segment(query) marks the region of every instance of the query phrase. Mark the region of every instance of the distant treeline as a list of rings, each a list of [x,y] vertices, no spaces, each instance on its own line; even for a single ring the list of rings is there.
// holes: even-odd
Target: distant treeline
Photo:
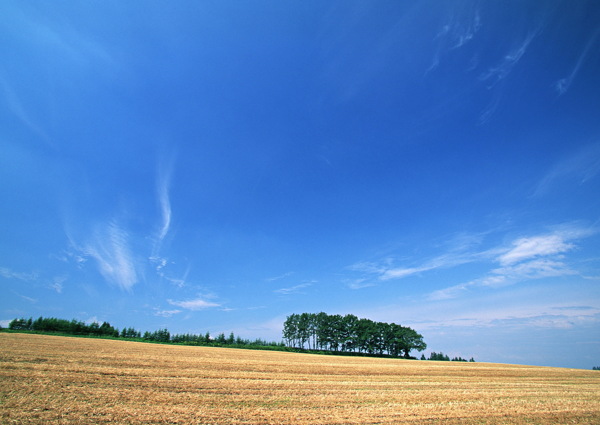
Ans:
[[[427,346],[422,336],[413,329],[392,323],[377,322],[352,315],[330,315],[322,312],[317,314],[311,313],[293,314],[288,316],[284,324],[283,336],[289,347],[317,350],[365,353],[373,355],[383,355],[410,358],[410,350],[423,351]]]
[[[131,327],[124,328],[120,331],[106,322],[101,323],[93,322],[89,324],[74,319],[70,321],[63,319],[41,317],[35,320],[22,318],[12,320],[7,327],[11,330],[17,330],[47,333],[57,333],[78,336],[92,336],[110,338],[119,338],[135,340],[188,345],[232,346],[241,347],[257,347],[286,348],[282,342],[269,342],[261,339],[249,340],[240,338],[231,333],[226,337],[224,333],[220,333],[214,339],[208,332],[203,335],[187,334],[172,334],[166,329],[160,329],[153,332],[141,332]]]
[[[421,360],[447,361],[467,362],[467,360],[459,356],[451,359],[450,358],[449,356],[442,353],[431,352],[429,358],[425,358],[424,354],[423,356],[422,354]],[[468,361],[471,362],[475,362],[475,360],[471,357],[472,358]]]

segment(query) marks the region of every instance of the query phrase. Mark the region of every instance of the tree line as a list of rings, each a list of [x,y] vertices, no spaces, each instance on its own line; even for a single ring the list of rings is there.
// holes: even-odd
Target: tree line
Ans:
[[[204,335],[188,334],[171,334],[166,328],[151,332],[147,331],[143,333],[131,327],[127,327],[120,330],[112,326],[106,321],[101,324],[94,322],[88,324],[74,319],[70,321],[64,319],[39,317],[38,319],[13,319],[8,326],[8,330],[29,331],[45,333],[57,333],[78,336],[91,336],[109,338],[119,338],[142,341],[189,345],[232,346],[239,347],[267,347],[272,348],[285,347],[284,343],[270,342],[260,339],[250,340],[235,336],[232,331],[227,338],[223,332],[213,338],[208,331]]]
[[[301,349],[330,351],[335,352],[352,352],[410,358],[410,350],[423,351],[427,346],[421,335],[411,328],[391,323],[378,322],[358,317],[354,315],[330,315],[322,313],[309,313],[293,314],[287,317],[284,323],[283,336],[284,340],[288,346]]]
[[[427,360],[424,355],[422,355],[421,360],[425,360],[446,361],[450,361],[467,362],[467,360],[459,356],[458,357],[454,356],[451,360],[449,356],[442,353],[431,352],[429,357]],[[475,361],[472,356],[469,362],[475,362]]]

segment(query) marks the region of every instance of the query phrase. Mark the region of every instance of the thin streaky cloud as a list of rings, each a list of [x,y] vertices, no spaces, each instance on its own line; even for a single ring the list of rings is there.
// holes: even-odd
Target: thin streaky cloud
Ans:
[[[16,272],[8,268],[4,267],[0,267],[0,276],[9,279],[15,279],[23,281],[31,281],[35,280],[39,277],[38,273],[32,272],[26,273],[28,272]]]
[[[523,238],[521,238],[513,242],[513,247],[507,252],[498,258],[499,262],[504,265],[507,265],[522,261],[530,258],[555,254],[563,253],[573,249],[574,245],[566,242],[564,236],[557,234],[546,235]]]
[[[166,318],[171,317],[176,314],[178,314],[182,312],[181,310],[176,310],[178,309],[172,310],[162,310],[156,309],[154,313],[155,316],[162,317]]]
[[[29,302],[34,304],[38,302],[38,299],[26,296],[21,294],[17,294],[19,297]]]
[[[593,34],[588,41],[583,51],[578,58],[571,72],[567,77],[560,79],[554,83],[554,87],[558,94],[560,96],[566,93],[577,75],[589,52],[591,48],[595,43],[597,38],[600,33],[600,28],[593,33]]]
[[[435,257],[421,265],[417,267],[409,267],[389,268],[383,271],[382,272],[379,277],[380,280],[386,280],[403,278],[412,275],[440,268],[450,268],[472,262],[479,261],[483,258],[489,257],[491,251],[471,252],[452,252]]]
[[[69,277],[65,275],[63,276],[58,276],[54,277],[51,284],[49,285],[50,289],[52,289],[58,293],[61,294],[64,287],[64,283],[68,278]]]
[[[508,285],[525,280],[578,274],[563,261],[564,255],[578,247],[572,241],[591,235],[594,231],[586,227],[571,224],[558,226],[551,233],[515,239],[509,246],[501,246],[483,250],[472,250],[473,241],[455,241],[456,248],[416,266],[402,267],[392,267],[389,258],[380,263],[358,263],[349,269],[368,275],[374,275],[381,281],[399,279],[441,268],[451,268],[470,263],[484,263],[499,264],[500,267],[491,268],[483,277],[429,293],[429,299],[445,299],[455,297],[473,287],[496,287]],[[355,287],[360,288],[362,282],[367,279],[363,276]]]
[[[186,309],[195,311],[209,308],[220,307],[220,304],[207,301],[201,298],[198,298],[190,300],[178,301],[169,299],[167,302],[172,305]]]
[[[161,224],[158,236],[158,243],[160,244],[168,234],[171,224],[172,211],[169,192],[171,182],[171,178],[174,164],[174,160],[172,156],[166,163],[161,165],[159,169],[157,181],[157,194],[161,212]]]
[[[107,226],[101,227],[96,230],[93,240],[82,248],[83,253],[96,261],[100,274],[109,282],[115,284],[121,289],[129,292],[138,280],[134,258],[130,250],[128,241],[129,237],[128,233],[113,220]]]
[[[480,76],[480,81],[490,81],[491,85],[487,88],[491,88],[504,79],[511,73],[513,69],[522,58],[526,52],[530,44],[539,33],[539,29],[528,34],[520,44],[515,48],[508,52],[497,66],[491,68]]]
[[[555,184],[565,181],[569,181],[579,185],[585,184],[596,176],[600,171],[600,141],[586,145],[560,161],[540,180],[535,189],[533,195],[535,197],[544,195],[550,191]]]
[[[344,282],[347,286],[349,288],[354,290],[361,289],[369,287],[376,286],[376,284],[372,281],[368,279],[364,278],[358,278],[360,279],[348,280]]]
[[[56,147],[46,133],[34,120],[31,115],[26,109],[16,92],[7,81],[7,80],[0,75],[0,86],[4,95],[3,97],[8,105],[9,110],[31,131],[35,134],[49,147],[55,149]]]
[[[564,262],[551,259],[537,259],[510,266],[493,269],[490,273],[510,279],[522,280],[525,279],[534,279],[548,277],[564,276],[565,275],[576,274],[576,272],[570,269]]]
[[[480,30],[482,26],[480,13],[477,9],[472,15],[464,19],[455,19],[454,16],[451,16],[448,23],[443,26],[434,37],[434,41],[436,41],[437,46],[435,50],[431,65],[427,69],[424,74],[425,76],[438,67],[440,63],[441,56],[445,55],[450,51],[461,48],[475,38],[476,34]]]
[[[398,279],[425,271],[431,270],[436,267],[430,266],[424,266],[426,267],[408,268],[398,268],[387,270],[379,277],[382,280]]]
[[[307,282],[305,283],[299,284],[291,287],[283,288],[278,289],[273,292],[277,293],[287,295],[295,293],[300,293],[302,289],[312,286],[313,282]]]
[[[289,272],[276,276],[264,279],[268,282],[273,282],[275,281],[284,279],[293,275],[295,273],[293,272]]]
[[[576,249],[576,245],[569,241],[592,234],[590,230],[571,227],[570,229],[563,228],[551,234],[520,238],[514,241],[511,248],[505,251],[493,260],[502,266],[491,270],[483,277],[467,282],[434,291],[427,296],[431,300],[438,300],[455,298],[463,294],[470,288],[482,287],[495,288],[514,284],[526,280],[573,275],[578,273],[567,265],[562,259],[567,252]]]
[[[98,42],[96,38],[89,37],[86,31],[80,31],[66,21],[61,21],[60,24],[53,23],[45,17],[40,19],[35,18],[31,15],[19,15],[23,33],[30,49],[35,50],[43,49],[44,53],[49,49],[54,55],[81,68],[93,65],[95,70],[109,70],[116,69],[118,64],[109,50],[107,44]],[[17,37],[24,37],[20,33]]]

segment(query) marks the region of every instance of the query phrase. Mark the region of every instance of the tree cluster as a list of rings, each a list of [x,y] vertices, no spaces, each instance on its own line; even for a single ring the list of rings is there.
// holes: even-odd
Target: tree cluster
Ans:
[[[422,351],[427,347],[422,336],[413,329],[392,323],[377,322],[352,315],[329,315],[322,312],[316,314],[310,313],[293,314],[287,317],[284,323],[283,337],[289,347],[312,350],[318,350],[338,352],[353,352],[410,358],[410,350]]]
[[[425,360],[444,361],[452,361],[467,362],[467,360],[459,356],[451,359],[450,358],[449,356],[442,353],[431,352],[429,357],[427,360],[424,355],[421,358],[421,360]],[[473,362],[475,361],[472,357],[469,361],[469,362]]]
[[[106,322],[101,323],[93,322],[88,324],[74,319],[70,321],[64,319],[52,318],[45,318],[41,317],[35,320],[31,318],[27,319],[14,319],[9,324],[9,329],[14,330],[26,330],[44,332],[55,332],[76,335],[87,335],[102,336],[119,337],[119,331]]]

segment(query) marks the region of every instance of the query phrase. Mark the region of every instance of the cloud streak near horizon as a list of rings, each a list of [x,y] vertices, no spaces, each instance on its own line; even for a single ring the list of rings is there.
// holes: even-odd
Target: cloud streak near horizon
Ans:
[[[426,298],[437,300],[457,297],[473,288],[497,288],[527,280],[570,275],[579,273],[565,264],[565,255],[577,248],[575,241],[597,233],[593,228],[567,225],[560,226],[553,232],[515,239],[508,246],[501,246],[481,251],[454,250],[434,258],[418,266],[404,267],[393,267],[391,259],[376,263],[357,263],[348,269],[362,273],[366,276],[375,276],[378,281],[400,280],[415,275],[419,276],[427,272],[444,268],[453,268],[472,263],[489,264],[489,273],[469,281],[431,292]],[[356,290],[369,286],[370,278],[358,279],[359,284],[350,286]],[[500,267],[493,265],[498,263]]]

